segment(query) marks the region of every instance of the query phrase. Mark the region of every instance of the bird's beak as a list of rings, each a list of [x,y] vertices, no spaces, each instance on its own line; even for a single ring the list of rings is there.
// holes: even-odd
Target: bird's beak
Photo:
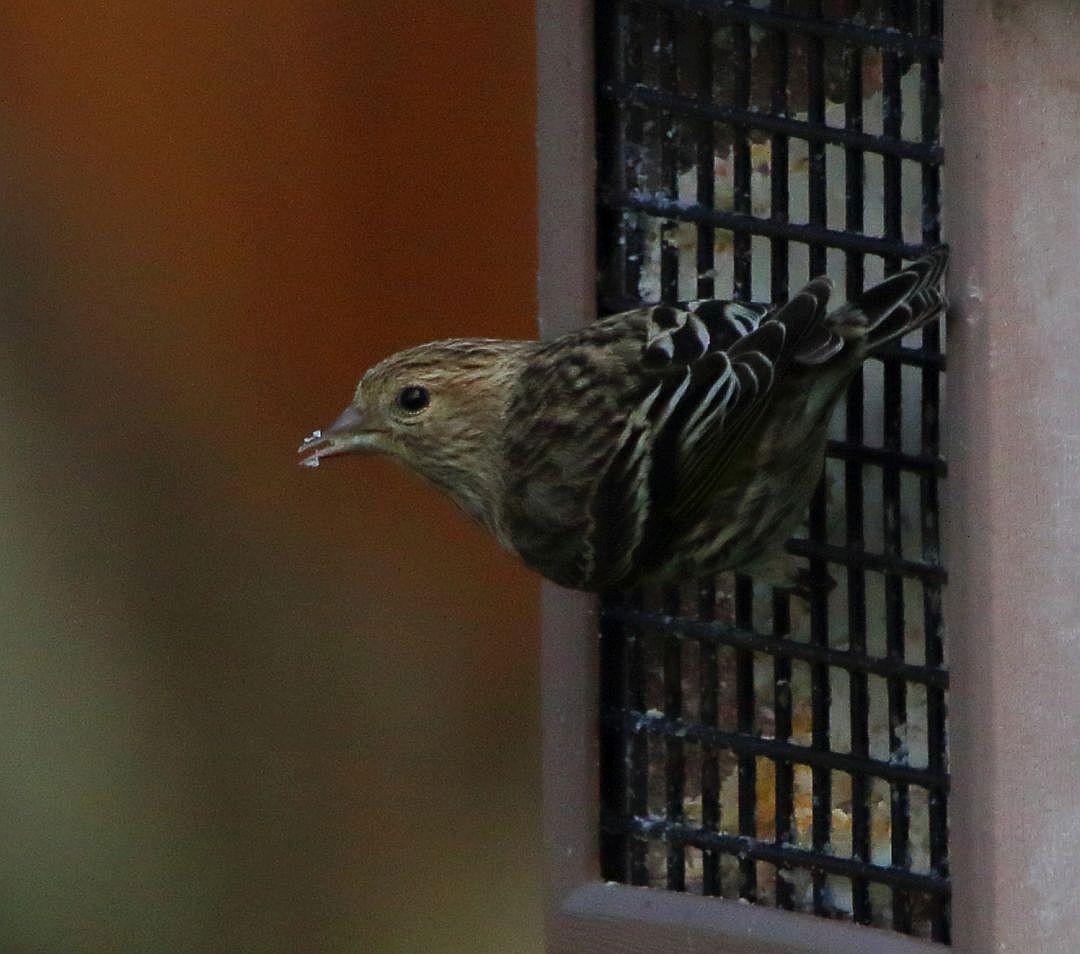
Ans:
[[[298,449],[299,454],[305,455],[300,462],[303,466],[316,467],[323,458],[345,454],[370,452],[378,450],[378,439],[381,432],[366,428],[361,413],[351,404],[333,423],[323,430],[316,430],[304,440]]]

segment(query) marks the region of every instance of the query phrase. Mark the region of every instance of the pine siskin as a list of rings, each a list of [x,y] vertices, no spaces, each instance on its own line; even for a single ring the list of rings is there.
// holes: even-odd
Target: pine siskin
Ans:
[[[817,277],[781,308],[715,300],[645,307],[606,318],[548,342],[459,339],[423,344],[385,359],[365,373],[348,408],[329,429],[314,432],[299,449],[310,467],[329,455],[379,452],[397,458],[443,491],[534,569],[562,586],[588,590],[622,588],[644,580],[672,580],[768,566],[802,517],[822,470],[829,417],[864,357],[941,315],[947,305],[941,287],[948,249],[940,247],[846,305],[826,313],[832,283]]]

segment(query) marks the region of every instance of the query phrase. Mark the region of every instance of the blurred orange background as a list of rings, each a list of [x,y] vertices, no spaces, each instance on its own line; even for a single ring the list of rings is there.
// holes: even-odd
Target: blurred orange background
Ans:
[[[314,472],[295,466],[300,438],[338,415],[363,368],[398,347],[449,335],[535,336],[534,6],[531,2],[350,4],[323,0],[67,3],[9,0],[0,12],[0,306],[3,312],[0,498],[4,531],[0,663],[0,950],[45,952],[524,952],[539,950],[537,582],[417,479],[382,461],[336,460]]]

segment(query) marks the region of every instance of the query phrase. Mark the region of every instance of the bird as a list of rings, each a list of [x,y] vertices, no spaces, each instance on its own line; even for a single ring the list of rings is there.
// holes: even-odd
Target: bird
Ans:
[[[783,557],[785,542],[802,520],[823,469],[828,421],[864,359],[943,314],[947,306],[943,284],[949,249],[942,245],[830,312],[831,279],[820,275],[779,306],[716,299],[645,306],[597,320],[550,340],[451,339],[422,344],[387,357],[364,373],[348,406],[333,424],[308,436],[298,449],[308,467],[337,454],[382,454],[401,462],[444,493],[534,570],[562,587],[603,593],[647,583],[700,579],[731,570],[770,577],[779,585],[796,582]]]

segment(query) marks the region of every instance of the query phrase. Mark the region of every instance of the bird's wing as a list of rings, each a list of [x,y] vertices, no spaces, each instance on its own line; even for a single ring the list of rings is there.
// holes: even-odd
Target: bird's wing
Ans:
[[[645,547],[659,553],[679,530],[700,515],[726,478],[740,444],[767,407],[777,378],[792,364],[820,365],[845,347],[843,339],[824,322],[831,286],[829,280],[819,277],[782,306],[772,311],[762,306],[716,301],[697,302],[685,309],[662,305],[652,308],[641,365],[657,382],[650,395],[649,516]]]
[[[948,261],[949,248],[943,245],[933,249],[926,255],[855,298],[829,315],[829,326],[850,337],[864,337],[866,353],[870,353],[939,317],[947,306],[942,280]]]
[[[663,560],[680,536],[707,514],[718,493],[744,479],[747,441],[767,413],[779,381],[801,389],[800,371],[837,360],[850,368],[868,351],[933,317],[944,304],[938,288],[946,251],[939,250],[836,312],[825,314],[832,285],[825,277],[813,280],[782,307],[714,300],[645,307],[597,321],[576,333],[541,345],[514,388],[507,416],[505,537],[529,564],[563,585],[592,589],[626,586]]]
[[[828,296],[829,283],[821,278],[782,309],[720,301],[690,303],[687,307],[653,306],[602,319],[569,336],[545,344],[523,372],[511,396],[504,442],[507,478],[505,524],[510,543],[528,563],[564,586],[598,589],[627,585],[647,562],[647,551],[700,509],[720,480],[734,445],[766,403],[775,374],[792,359],[822,360],[844,344],[815,321]]]

